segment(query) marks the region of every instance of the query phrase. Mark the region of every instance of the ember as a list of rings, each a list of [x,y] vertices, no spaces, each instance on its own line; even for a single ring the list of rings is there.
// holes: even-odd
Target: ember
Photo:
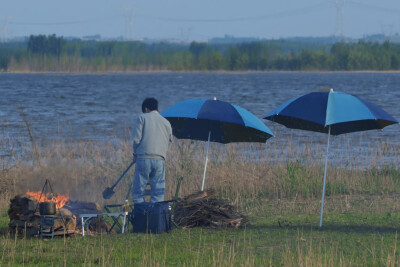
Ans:
[[[42,192],[32,192],[28,191],[27,193],[26,191],[26,195],[30,196],[34,198],[39,202],[56,202],[56,208],[59,209],[63,207],[68,201],[69,200],[69,196],[63,195],[54,195],[49,193],[45,194],[42,194]]]

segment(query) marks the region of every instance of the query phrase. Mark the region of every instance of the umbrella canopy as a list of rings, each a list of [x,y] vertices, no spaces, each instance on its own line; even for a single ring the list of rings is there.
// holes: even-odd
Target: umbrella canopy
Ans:
[[[382,129],[387,126],[392,124],[399,123],[393,117],[377,106],[356,96],[331,90],[330,92],[313,92],[288,101],[267,114],[264,118],[284,125],[289,128],[307,130],[319,132],[328,133],[330,125],[330,134],[337,135],[346,133],[376,129]]]
[[[306,130],[318,132],[328,133],[328,138],[327,143],[321,207],[320,228],[322,225],[327,167],[330,135],[338,135],[346,133],[376,129],[382,129],[387,126],[399,122],[386,112],[377,106],[356,96],[339,92],[334,92],[332,88],[329,92],[314,92],[293,99],[288,101],[267,114],[264,118],[284,125],[289,128]]]
[[[209,133],[211,132],[210,141],[222,143],[239,142],[266,142],[273,134],[261,120],[247,110],[235,105],[220,100],[200,99],[193,99],[180,102],[169,108],[162,113],[165,118],[169,120],[172,126],[174,136],[180,139],[186,139],[207,141]]]
[[[162,114],[171,124],[174,136],[180,139],[187,139],[207,141],[207,148],[205,165],[204,169],[202,186],[201,190],[204,190],[204,184],[208,155],[209,141],[226,144],[232,142],[266,142],[267,139],[273,136],[273,133],[267,128],[263,122],[250,112],[238,106],[220,100],[200,99],[190,99],[178,103],[164,111]]]

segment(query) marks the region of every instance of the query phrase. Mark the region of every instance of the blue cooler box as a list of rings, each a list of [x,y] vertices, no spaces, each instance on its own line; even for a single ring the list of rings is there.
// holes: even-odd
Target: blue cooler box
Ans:
[[[159,233],[168,232],[170,229],[170,224],[169,207],[168,202],[162,202],[152,203],[144,202],[142,203],[134,204],[133,215],[133,219],[131,216],[131,220],[134,233]]]

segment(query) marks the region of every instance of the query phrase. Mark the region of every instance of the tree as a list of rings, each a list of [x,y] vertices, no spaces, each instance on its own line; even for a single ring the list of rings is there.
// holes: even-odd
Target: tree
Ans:
[[[47,36],[43,35],[36,35],[38,36],[32,35],[30,36],[28,41],[28,45],[27,49],[29,53],[35,54],[46,55],[44,54],[54,55],[58,57],[59,58],[61,54],[63,47],[65,44],[65,42],[62,37],[58,37],[57,38],[55,34]]]
[[[203,52],[206,51],[207,47],[207,44],[205,43],[199,43],[194,41],[190,44],[189,51],[192,53],[197,57]]]
[[[4,53],[0,53],[0,71],[7,71],[10,60],[10,56],[9,55]]]
[[[333,65],[334,63],[333,69],[338,70],[347,70],[348,68],[348,60],[350,51],[349,46],[344,43],[337,43],[332,46],[331,53],[334,57],[334,60]]]

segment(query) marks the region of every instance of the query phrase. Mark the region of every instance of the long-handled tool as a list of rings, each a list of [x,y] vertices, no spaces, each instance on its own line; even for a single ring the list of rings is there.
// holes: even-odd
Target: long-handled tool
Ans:
[[[173,202],[170,213],[170,220],[175,227],[178,228],[180,228],[179,227],[175,221],[174,218],[175,207],[176,208],[179,197],[179,193],[180,185],[183,179],[183,177],[181,177],[177,179],[177,185],[175,195],[172,201]]]
[[[136,162],[131,162],[131,163],[127,168],[122,174],[116,182],[111,187],[107,187],[103,192],[103,198],[105,199],[109,199],[116,193],[113,190],[124,176],[134,164]]]

